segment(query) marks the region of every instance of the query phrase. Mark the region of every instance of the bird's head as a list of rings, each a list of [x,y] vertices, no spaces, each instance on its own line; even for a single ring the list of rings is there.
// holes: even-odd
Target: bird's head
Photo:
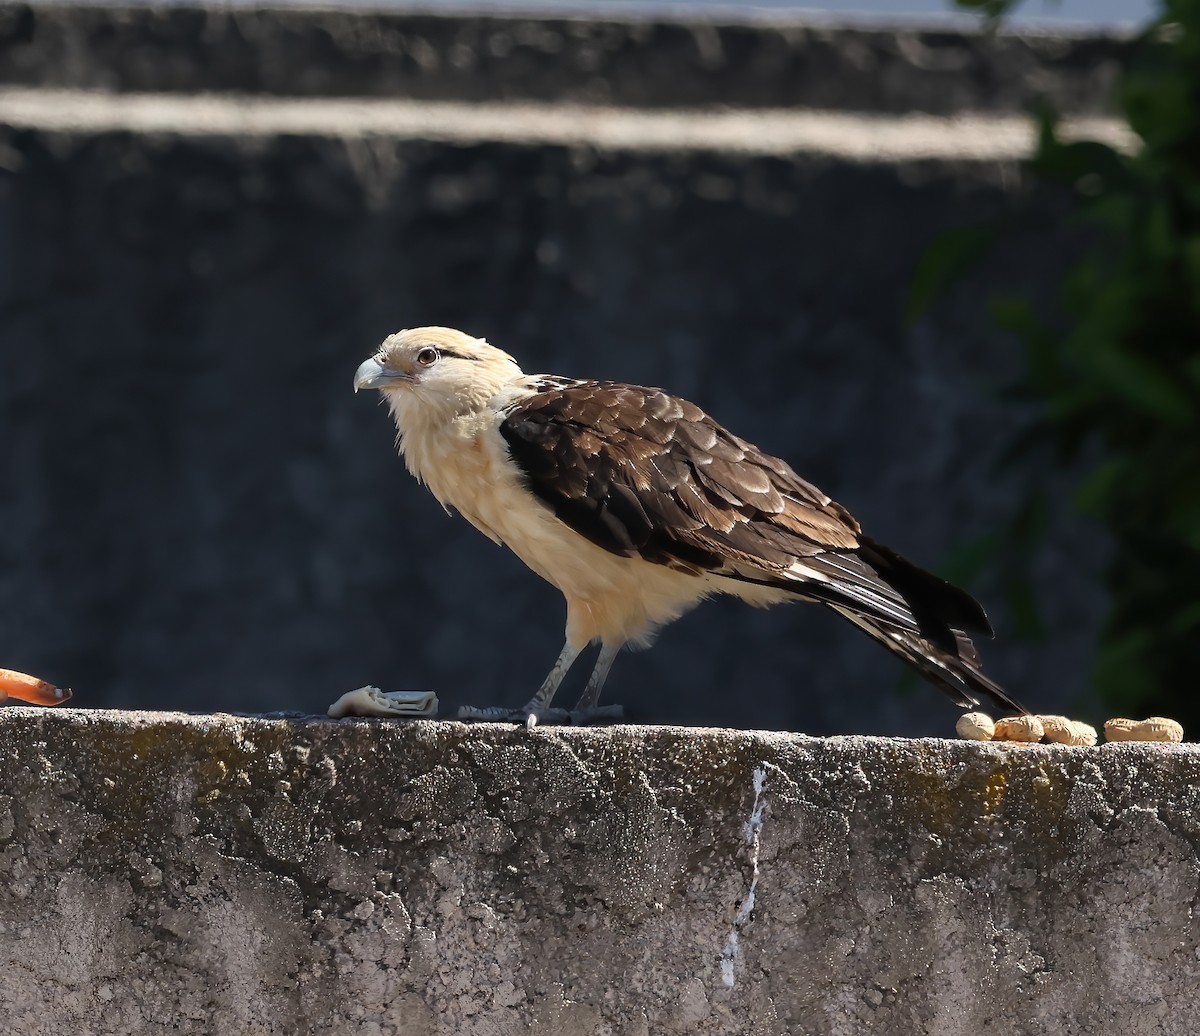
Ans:
[[[514,358],[483,340],[451,328],[431,326],[400,331],[385,339],[375,354],[360,365],[354,377],[354,389],[376,389],[382,392],[401,429],[415,420],[432,423],[481,409],[507,385],[523,375]]]

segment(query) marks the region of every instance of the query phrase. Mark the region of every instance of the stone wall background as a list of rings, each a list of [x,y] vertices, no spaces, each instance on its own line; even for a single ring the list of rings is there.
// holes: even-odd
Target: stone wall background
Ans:
[[[446,322],[489,337],[534,369],[666,385],[776,454],[852,509],[872,535],[931,568],[999,523],[1024,477],[992,463],[1028,416],[998,396],[1018,356],[988,324],[987,300],[1004,291],[1047,292],[1072,251],[1055,198],[1030,191],[1014,161],[849,162],[816,152],[785,157],[404,139],[87,132],[0,125],[0,633],[3,662],[75,687],[79,704],[237,710],[316,709],[361,683],[437,689],[445,704],[524,701],[558,652],[563,614],[560,596],[462,521],[448,519],[394,458],[387,415],[349,389],[354,368],[385,335],[403,326]],[[1004,41],[831,30],[563,24],[336,14],[171,12],[0,7],[0,77],[10,86],[377,93],[456,98],[569,96],[583,67],[621,104],[772,103],[761,81],[790,84],[778,101],[852,110],[1014,108],[1045,83],[1065,107],[1094,113],[1121,42],[1105,38]],[[956,711],[853,629],[813,607],[760,612],[716,601],[668,629],[653,652],[619,659],[607,692],[641,720],[888,733],[949,729]],[[1084,676],[1102,605],[1094,580],[1103,545],[1069,513],[1066,483],[1033,579],[1050,631],[1041,644],[1019,640],[996,585],[973,584],[1001,633],[984,651],[991,673],[1034,708],[1085,708]],[[1012,238],[925,320],[907,327],[902,316],[915,262],[939,230],[992,217],[1012,225]],[[485,60],[502,37],[518,42],[513,60]],[[556,33],[573,44],[556,49],[527,43]],[[654,66],[660,48],[669,76],[635,75]],[[481,56],[455,72],[454,53]]]

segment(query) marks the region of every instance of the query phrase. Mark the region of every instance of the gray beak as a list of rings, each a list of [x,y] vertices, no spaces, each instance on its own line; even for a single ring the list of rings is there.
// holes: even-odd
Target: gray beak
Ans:
[[[373,358],[369,358],[359,366],[354,377],[353,385],[355,393],[362,389],[379,389],[384,388],[398,381],[412,380],[406,373],[386,369]]]

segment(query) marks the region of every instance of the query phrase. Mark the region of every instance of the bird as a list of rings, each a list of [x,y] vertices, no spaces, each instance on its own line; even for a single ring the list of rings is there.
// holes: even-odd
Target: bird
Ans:
[[[970,634],[994,635],[984,609],[972,596],[865,535],[851,514],[782,461],[729,431],[695,404],[655,387],[524,372],[512,356],[483,339],[452,328],[426,325],[393,333],[355,370],[353,390],[379,390],[395,424],[397,448],[408,470],[450,512],[456,511],[489,539],[505,546],[564,595],[567,611],[564,647],[533,697],[521,709],[463,706],[460,718],[534,723],[556,719],[580,723],[621,714],[619,708],[598,705],[610,668],[622,647],[647,647],[657,631],[714,594],[729,594],[759,608],[790,601],[811,602],[833,610],[885,646],[964,708],[978,705],[980,695],[1011,711],[1026,711],[983,671]],[[579,654],[596,641],[600,649],[582,695],[573,710],[553,709],[552,699]]]

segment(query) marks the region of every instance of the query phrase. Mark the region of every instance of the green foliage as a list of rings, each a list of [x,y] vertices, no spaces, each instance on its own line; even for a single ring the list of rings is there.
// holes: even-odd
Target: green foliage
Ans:
[[[931,243],[919,260],[910,287],[906,316],[909,322],[913,322],[925,313],[941,294],[968,269],[976,265],[987,253],[995,242],[998,232],[995,226],[966,226],[947,230]]]
[[[1022,300],[997,300],[992,317],[1021,342],[1026,360],[1021,393],[1038,402],[1041,419],[1020,454],[1049,450],[1056,462],[1086,471],[1074,503],[1110,531],[1115,550],[1105,578],[1112,605],[1094,669],[1094,682],[1109,705],[1119,714],[1169,714],[1200,731],[1200,0],[1164,0],[1161,15],[1139,36],[1119,80],[1117,106],[1142,145],[1130,154],[1095,141],[1063,141],[1051,114],[1043,112],[1033,171],[1069,190],[1089,247],[1061,284],[1061,315],[1049,321]],[[936,246],[918,271],[913,290],[912,312],[919,312],[940,289],[951,271],[971,259],[980,237],[961,232]],[[1012,1],[959,0],[959,5],[997,17],[1012,9]],[[1035,513],[1040,505],[1032,499],[1023,510]]]

